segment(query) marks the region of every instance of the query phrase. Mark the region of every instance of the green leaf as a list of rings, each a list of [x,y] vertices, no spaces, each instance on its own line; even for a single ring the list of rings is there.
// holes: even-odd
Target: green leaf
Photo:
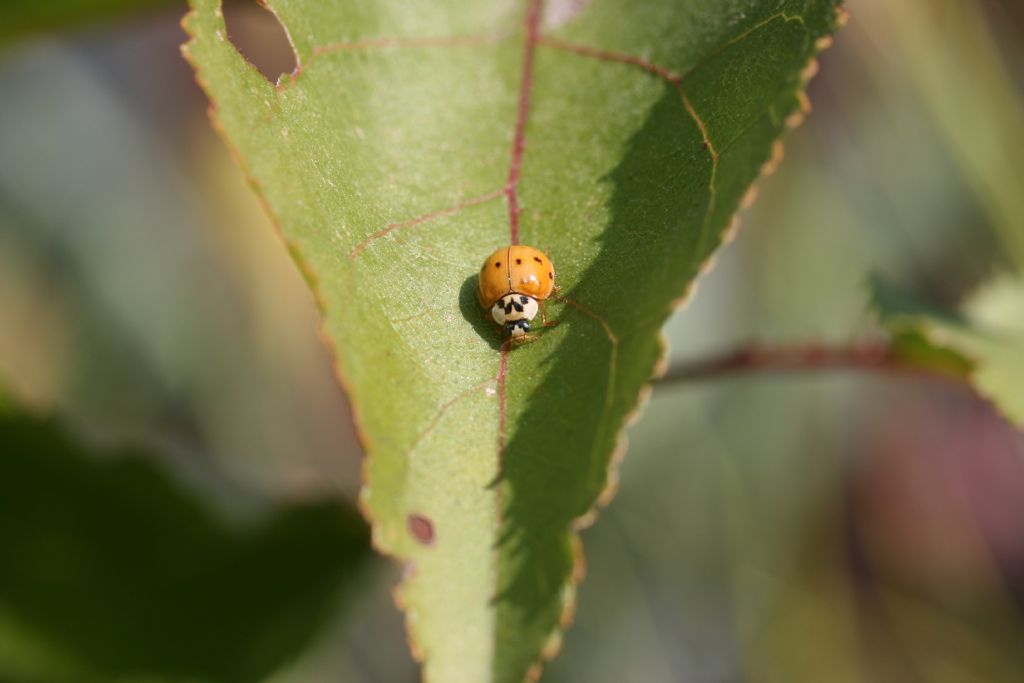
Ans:
[[[331,501],[291,505],[274,512],[256,525],[231,524],[150,465],[153,457],[138,450],[87,449],[68,438],[52,421],[9,412],[0,415],[0,612],[0,677],[4,680],[55,680],[72,681],[150,680],[256,681],[298,654],[332,610],[334,597],[367,557],[367,534],[355,511]]]
[[[477,1],[348,3],[272,0],[268,3],[289,32],[301,67],[275,86],[263,79],[227,41],[218,0],[193,0],[186,51],[212,101],[214,117],[314,287],[368,453],[363,499],[377,546],[409,566],[399,593],[427,681],[517,681],[538,676],[540,659],[552,656],[569,617],[582,563],[575,531],[613,488],[608,471],[620,449],[620,432],[662,357],[659,328],[724,236],[733,214],[799,106],[808,66],[837,20],[832,1],[667,0],[530,3]],[[542,248],[555,262],[562,296],[548,305],[548,317],[560,321],[535,341],[509,349],[475,299],[476,271],[491,250],[516,241]]]
[[[1003,273],[986,283],[967,300],[959,314],[945,312],[923,304],[884,282],[873,281],[873,299],[883,323],[893,333],[895,353],[912,365],[946,372],[969,379],[979,392],[993,402],[1008,419],[1019,426],[1024,426],[1024,279]]]
[[[84,22],[109,19],[135,14],[176,4],[173,0],[49,0],[42,2],[35,0],[4,0],[0,13],[0,45],[6,42],[24,35],[51,29],[58,29]]]

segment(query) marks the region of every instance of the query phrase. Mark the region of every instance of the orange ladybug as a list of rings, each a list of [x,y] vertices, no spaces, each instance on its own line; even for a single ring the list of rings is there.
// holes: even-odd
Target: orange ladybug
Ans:
[[[555,273],[553,263],[543,252],[532,247],[514,245],[499,248],[486,259],[480,272],[478,284],[478,298],[484,308],[489,309],[494,320],[505,328],[506,333],[513,338],[521,338],[530,331],[530,322],[537,314],[540,308],[539,302],[547,300],[555,289]]]

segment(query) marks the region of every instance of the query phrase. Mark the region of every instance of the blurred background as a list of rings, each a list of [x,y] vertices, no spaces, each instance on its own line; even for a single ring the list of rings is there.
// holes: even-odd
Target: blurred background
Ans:
[[[329,357],[317,338],[314,302],[207,118],[205,100],[180,56],[182,3],[163,0],[32,3],[6,0],[0,20],[0,398],[60,417],[59,424],[4,417],[0,442],[47,454],[37,458],[0,457],[0,682],[140,681],[411,682],[418,678],[390,592],[399,570],[366,550],[366,532],[354,511],[361,453]],[[657,385],[642,420],[631,429],[619,496],[584,535],[588,560],[575,623],[544,682],[920,681],[925,682],[1024,681],[1024,437],[967,390],[951,382],[909,375],[830,371],[813,374],[751,374]],[[786,160],[759,184],[759,198],[691,302],[666,326],[673,364],[699,359],[752,343],[846,345],[877,338],[867,279],[877,273],[934,306],[952,309],[991,275],[1023,265],[1009,256],[1024,238],[1024,6],[1017,0],[848,0],[849,19],[809,90],[815,113],[786,142]],[[238,0],[225,8],[232,40],[272,79],[293,66],[281,28],[257,3]]]

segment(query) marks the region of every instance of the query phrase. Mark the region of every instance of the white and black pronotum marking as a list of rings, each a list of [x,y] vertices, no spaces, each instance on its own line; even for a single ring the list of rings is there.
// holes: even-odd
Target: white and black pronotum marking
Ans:
[[[493,319],[499,324],[504,326],[507,333],[513,337],[520,337],[531,331],[529,322],[537,315],[539,308],[538,302],[530,296],[514,293],[510,293],[500,298],[491,309]]]

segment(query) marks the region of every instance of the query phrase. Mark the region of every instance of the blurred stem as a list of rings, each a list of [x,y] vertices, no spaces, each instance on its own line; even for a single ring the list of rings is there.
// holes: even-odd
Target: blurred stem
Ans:
[[[659,384],[714,378],[732,374],[758,372],[796,372],[842,370],[853,370],[923,372],[927,373],[929,369],[911,365],[895,355],[890,345],[882,342],[869,342],[856,345],[831,347],[816,343],[808,343],[777,347],[751,346],[734,350],[723,354],[673,366],[658,380]]]

